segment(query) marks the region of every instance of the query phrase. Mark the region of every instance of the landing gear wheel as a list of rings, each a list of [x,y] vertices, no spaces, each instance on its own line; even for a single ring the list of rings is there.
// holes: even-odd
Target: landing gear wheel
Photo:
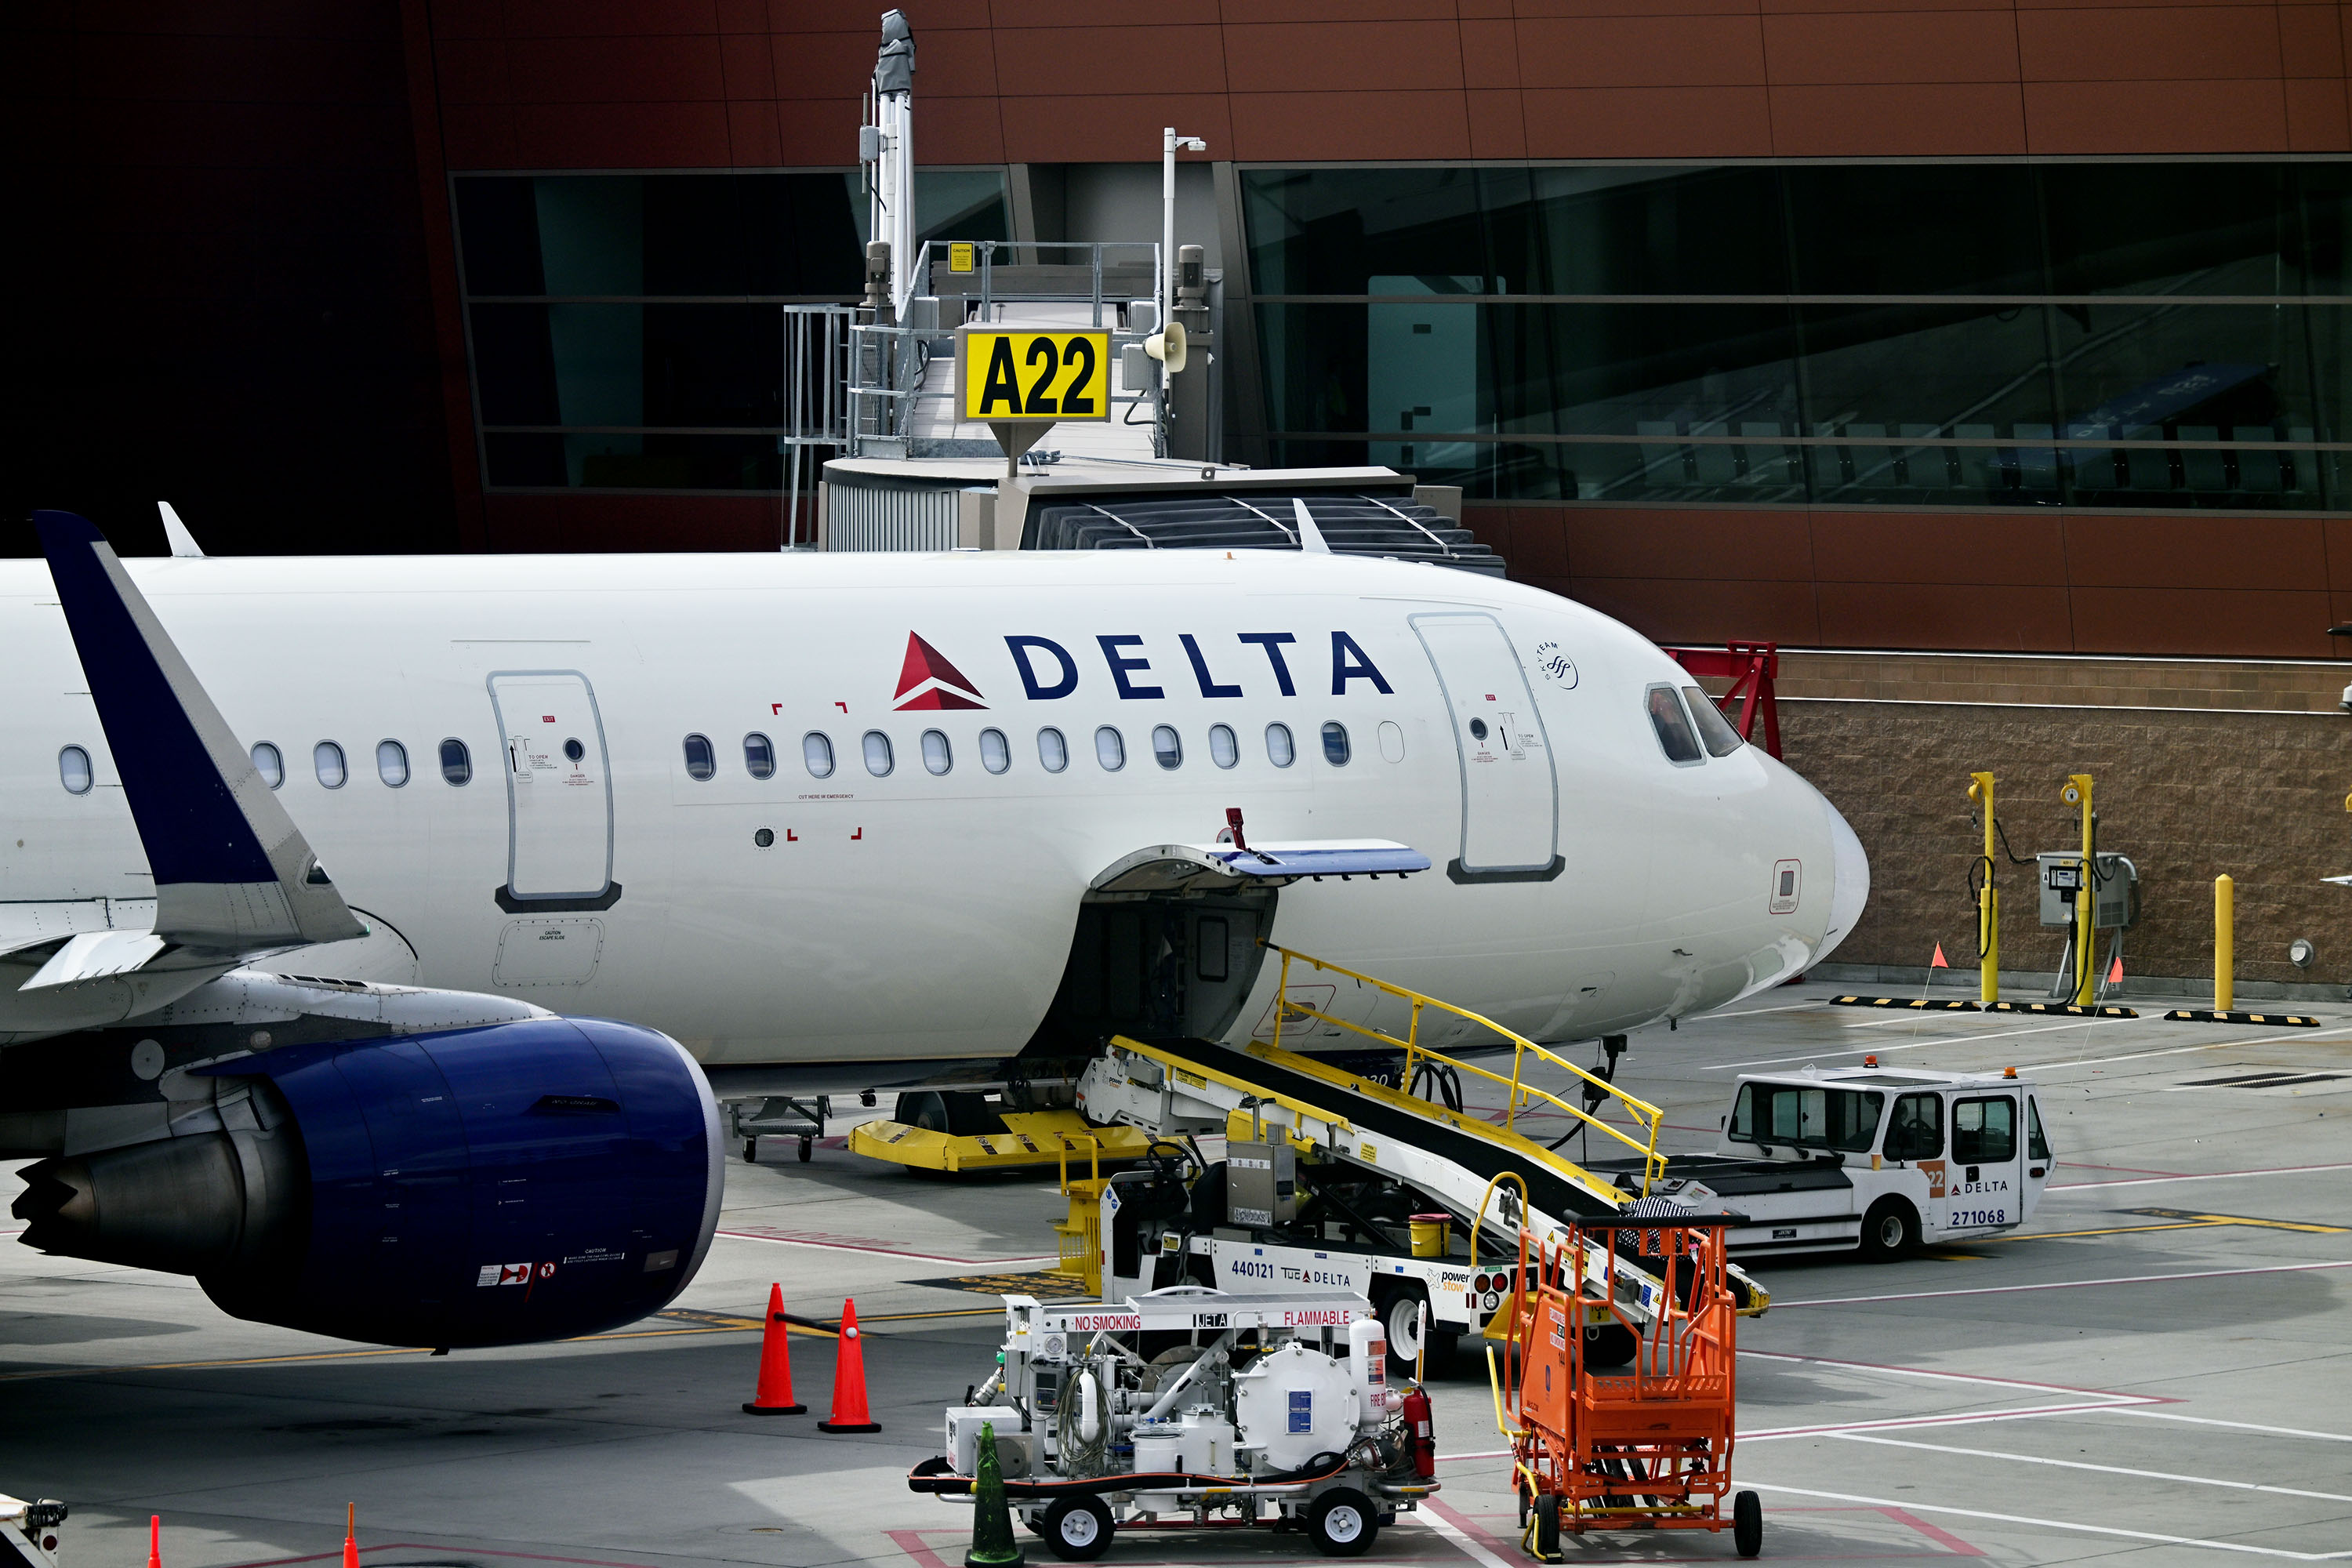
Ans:
[[[1535,1514],[1536,1525],[1535,1542],[1538,1558],[1543,1561],[1555,1562],[1560,1560],[1560,1497],[1555,1493],[1542,1495],[1537,1500]]]
[[[898,1095],[894,1119],[904,1124],[960,1137],[1004,1131],[1005,1128],[1000,1116],[981,1093],[962,1091],[913,1091]]]
[[[1759,1499],[1755,1491],[1742,1491],[1736,1494],[1734,1507],[1734,1543],[1738,1555],[1743,1558],[1754,1558],[1759,1554],[1763,1524]]]
[[[1612,1368],[1622,1366],[1633,1359],[1640,1343],[1634,1332],[1622,1324],[1612,1322],[1606,1324],[1588,1325],[1584,1328],[1582,1352],[1585,1363],[1592,1367]]]
[[[801,1163],[809,1163],[812,1157],[813,1139],[811,1135],[803,1134],[798,1141],[798,1158]]]
[[[1318,1550],[1327,1556],[1357,1556],[1368,1552],[1379,1530],[1379,1519],[1369,1499],[1353,1489],[1340,1488],[1321,1494],[1313,1504],[1308,1518],[1309,1533]]]
[[[1864,1215],[1861,1235],[1861,1251],[1864,1259],[1874,1262],[1894,1262],[1912,1252],[1921,1235],[1917,1215],[1911,1205],[1900,1198],[1887,1196],[1874,1204]]]
[[[1090,1561],[1102,1555],[1110,1542],[1115,1527],[1108,1509],[1097,1497],[1088,1496],[1061,1499],[1046,1510],[1038,1531],[1055,1557],[1067,1561]]]
[[[1422,1333],[1434,1328],[1428,1319],[1425,1300],[1418,1287],[1407,1287],[1395,1291],[1380,1309],[1388,1349],[1388,1373],[1393,1377],[1410,1378],[1422,1360]],[[1451,1336],[1442,1337],[1430,1331],[1427,1361],[1433,1363],[1439,1363],[1441,1348],[1451,1351]]]

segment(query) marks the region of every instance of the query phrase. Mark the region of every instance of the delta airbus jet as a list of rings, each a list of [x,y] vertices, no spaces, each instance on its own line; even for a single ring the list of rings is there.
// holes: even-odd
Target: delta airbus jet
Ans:
[[[0,726],[0,778],[11,805],[0,905],[0,1155],[39,1158],[16,1206],[34,1247],[194,1274],[229,1312],[349,1337],[436,1345],[583,1333],[658,1308],[689,1279],[716,1224],[722,1143],[708,1075],[758,1068],[877,1086],[947,1067],[1083,1053],[1109,1033],[1248,1039],[1272,1005],[1271,941],[1442,996],[1542,1041],[1585,1040],[1715,1008],[1820,962],[1861,914],[1868,871],[1858,840],[1816,789],[1736,734],[1675,662],[1620,623],[1539,590],[1432,564],[1279,550],[121,561],[81,519],[39,514],[47,562],[0,563],[0,629],[18,697]],[[1384,1026],[1378,994],[1335,991],[1325,1010]]]

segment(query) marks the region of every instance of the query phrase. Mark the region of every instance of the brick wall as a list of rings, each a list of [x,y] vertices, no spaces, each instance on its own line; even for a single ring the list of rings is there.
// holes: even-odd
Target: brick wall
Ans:
[[[2078,820],[2057,798],[2068,773],[2094,774],[2102,848],[2130,856],[2140,872],[2144,915],[2124,946],[2126,976],[2210,976],[2212,879],[2226,871],[2235,880],[2237,974],[2242,981],[2352,984],[2352,889],[2322,884],[2321,877],[2352,871],[2352,821],[2344,801],[2352,785],[2352,718],[2338,712],[1972,706],[1946,703],[1784,700],[1780,711],[1786,760],[1822,788],[1846,816],[1870,855],[1873,886],[1866,915],[1832,963],[1924,966],[1937,942],[1963,976],[1976,964],[1974,906],[1966,881],[1982,838],[1965,793],[1973,770],[1996,773],[2000,819],[2018,855],[2079,846]],[[2033,868],[2001,865],[2003,970],[2056,970],[2063,934],[2039,927]],[[2320,954],[2308,973],[2285,961],[2287,943],[2308,935]]]

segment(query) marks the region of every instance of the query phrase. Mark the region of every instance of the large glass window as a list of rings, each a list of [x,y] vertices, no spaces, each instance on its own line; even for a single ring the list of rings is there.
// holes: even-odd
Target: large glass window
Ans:
[[[1273,461],[1289,464],[1385,463],[1491,498],[1627,502],[2326,510],[2345,504],[2345,412],[2352,386],[2352,166],[2226,161],[2193,163],[1805,163],[1773,168],[1658,167],[1248,170],[1242,174],[1252,296]]]
[[[775,489],[782,481],[776,445],[782,411],[782,303],[853,300],[860,295],[866,206],[854,171],[801,173],[463,175],[455,182],[462,276],[488,484],[503,489]],[[1009,238],[1004,175],[996,169],[917,172],[919,237],[985,240]]]

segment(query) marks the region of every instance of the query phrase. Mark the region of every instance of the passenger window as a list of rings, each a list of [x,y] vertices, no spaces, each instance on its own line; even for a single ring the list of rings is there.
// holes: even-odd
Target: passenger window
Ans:
[[[1384,721],[1380,725],[1378,731],[1379,746],[1384,761],[1392,763],[1402,763],[1404,753],[1404,740],[1402,729],[1395,721]]]
[[[949,740],[941,731],[930,730],[923,732],[920,742],[923,760],[927,771],[935,775],[944,775],[952,769],[952,755]]]
[[[2029,1095],[2027,1101],[2029,1157],[2035,1162],[2048,1162],[2051,1158],[2051,1152],[2038,1110],[2038,1100]]]
[[[93,774],[89,753],[83,747],[69,745],[61,750],[58,756],[61,783],[68,794],[78,795],[88,794],[93,786]]]
[[[274,744],[268,742],[257,742],[251,748],[250,756],[257,772],[270,789],[278,790],[283,783],[283,764],[281,753]]]
[[[1008,771],[1010,763],[1009,744],[1003,732],[992,728],[982,731],[979,738],[981,759],[985,770],[993,774],[1002,774]]]
[[[404,746],[395,740],[387,739],[380,742],[376,749],[376,761],[380,779],[388,788],[402,788],[409,781],[410,770]]]
[[[1195,938],[1195,973],[1198,979],[1206,982],[1223,982],[1229,977],[1228,921],[1223,917],[1203,917],[1197,923]]]
[[[323,740],[313,747],[314,771],[319,783],[329,790],[342,787],[348,778],[344,752],[338,743]]]
[[[1295,744],[1291,732],[1286,725],[1276,722],[1268,725],[1264,734],[1269,760],[1276,768],[1286,768],[1292,764],[1296,757]]]
[[[460,739],[448,738],[440,742],[438,750],[441,773],[446,784],[454,787],[463,786],[469,783],[472,771],[468,748]]]
[[[1099,763],[1105,771],[1119,771],[1124,765],[1124,740],[1118,729],[1108,726],[1101,726],[1095,731],[1095,747]]]
[[[1066,769],[1068,759],[1067,747],[1063,734],[1056,729],[1050,727],[1039,730],[1037,742],[1040,763],[1047,773],[1057,773]]]
[[[1182,760],[1181,742],[1177,731],[1172,726],[1160,725],[1152,730],[1152,744],[1154,759],[1163,769],[1172,770],[1181,766]]]
[[[752,778],[763,780],[772,777],[776,770],[776,759],[773,744],[768,736],[758,732],[751,732],[744,737],[743,746],[746,769]]]
[[[1221,769],[1233,769],[1238,763],[1238,747],[1234,732],[1229,726],[1218,724],[1211,727],[1208,737],[1213,763]]]
[[[1347,765],[1350,759],[1351,750],[1348,732],[1344,725],[1336,721],[1328,721],[1321,728],[1322,750],[1328,763],[1335,767]]]
[[[1714,702],[1701,688],[1691,686],[1683,689],[1689,710],[1707,752],[1715,757],[1727,756],[1745,743]]]
[[[689,777],[698,782],[705,782],[714,777],[716,769],[714,749],[708,737],[697,733],[686,735],[683,743],[685,765]]]
[[[829,777],[835,770],[835,758],[831,741],[824,733],[813,731],[804,734],[803,746],[804,765],[811,777],[822,779]]]
[[[877,731],[866,731],[862,742],[864,763],[869,773],[877,777],[887,776],[894,769],[894,755],[891,742],[887,734]]]
[[[1899,1160],[1936,1159],[1943,1152],[1942,1105],[1940,1097],[1931,1093],[1901,1095],[1895,1101],[1885,1148],[1885,1158]]]
[[[1962,1164],[2000,1163],[2012,1160],[2016,1155],[2015,1101],[2007,1096],[1964,1100],[1954,1102],[1951,1160]]]
[[[1650,719],[1667,760],[1678,765],[1688,765],[1704,762],[1701,750],[1692,732],[1680,700],[1672,687],[1654,686],[1648,689],[1646,702]]]

